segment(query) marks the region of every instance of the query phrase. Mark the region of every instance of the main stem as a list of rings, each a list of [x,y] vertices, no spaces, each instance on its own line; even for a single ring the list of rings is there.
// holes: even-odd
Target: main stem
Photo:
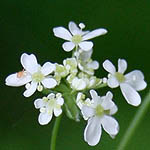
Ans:
[[[56,140],[59,127],[62,116],[61,114],[60,116],[56,118],[55,122],[52,133],[51,140],[50,150],[55,150],[56,146]]]
[[[139,124],[142,120],[143,117],[147,110],[150,103],[150,90],[149,92],[146,96],[142,104],[139,109],[135,115],[135,116],[126,132],[122,140],[121,139],[121,143],[119,145],[117,150],[124,150],[126,148],[129,141],[137,128]]]

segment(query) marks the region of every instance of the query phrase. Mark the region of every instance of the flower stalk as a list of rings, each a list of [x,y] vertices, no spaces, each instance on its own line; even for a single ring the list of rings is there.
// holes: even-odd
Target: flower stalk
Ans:
[[[56,148],[56,140],[57,136],[60,123],[62,116],[61,114],[60,116],[55,119],[55,122],[52,133],[51,140],[50,150],[55,150]]]
[[[150,104],[150,91],[149,91],[144,100],[142,104],[135,115],[135,116],[126,132],[125,133],[125,134],[122,139],[120,144],[119,145],[117,150],[124,150],[127,146],[130,140],[138,126],[142,120],[142,119],[144,116],[146,112],[147,111]]]

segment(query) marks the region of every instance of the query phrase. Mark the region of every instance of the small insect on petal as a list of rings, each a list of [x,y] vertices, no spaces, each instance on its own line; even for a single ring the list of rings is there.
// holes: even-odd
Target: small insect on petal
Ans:
[[[22,78],[25,74],[25,70],[23,68],[23,70],[18,72],[17,74],[17,78]]]

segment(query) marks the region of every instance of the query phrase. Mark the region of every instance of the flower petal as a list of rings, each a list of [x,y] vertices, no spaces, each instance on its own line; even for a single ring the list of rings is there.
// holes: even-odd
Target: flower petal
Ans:
[[[5,84],[9,86],[15,86],[16,87],[24,85],[29,82],[31,81],[31,76],[30,75],[26,75],[22,77],[17,78],[19,77],[17,77],[17,73],[15,73],[10,75],[6,78],[5,82],[7,82]]]
[[[62,113],[62,109],[60,109],[54,108],[54,115],[57,117]]]
[[[21,56],[21,63],[25,70],[32,74],[38,71],[39,66],[37,62],[37,60],[34,54],[29,55],[25,53],[24,52]]]
[[[92,49],[88,51],[84,51],[80,49],[79,51],[81,51],[81,53],[79,53],[78,59],[79,59],[84,62],[88,61],[90,59],[93,52],[93,49]]]
[[[109,60],[105,60],[103,63],[103,68],[108,72],[112,74],[114,74],[116,72],[116,68],[115,67]]]
[[[102,28],[101,28],[94,30],[90,32],[83,36],[83,40],[88,40],[94,38],[98,36],[103,35],[107,33],[107,30]]]
[[[122,59],[118,59],[118,72],[123,74],[125,72],[127,68],[127,64],[126,60]]]
[[[35,82],[31,82],[31,83],[30,87],[22,94],[26,97],[29,97],[35,92],[37,87],[37,83]]]
[[[112,88],[115,88],[119,86],[119,83],[115,76],[111,75],[107,81],[108,86]]]
[[[98,95],[96,91],[94,90],[90,90],[90,94],[93,100],[96,99],[97,99]]]
[[[102,119],[101,120],[102,125],[105,131],[110,135],[116,135],[119,131],[119,125],[117,121],[112,117],[110,116],[104,115]]]
[[[36,109],[38,109],[44,106],[44,104],[43,99],[39,99],[41,98],[37,99],[34,101],[34,105]]]
[[[70,32],[74,35],[81,34],[81,31],[75,23],[71,21],[70,23],[69,21],[69,28]]]
[[[147,84],[144,80],[144,76],[142,72],[138,70],[134,70],[136,71],[133,71],[125,75],[126,81],[127,83],[131,85],[134,89],[138,91],[142,90],[146,88]]]
[[[72,42],[65,42],[65,44],[64,42],[62,46],[63,48],[66,52],[72,51],[75,46],[76,45]]]
[[[61,38],[65,40],[69,40],[70,41],[72,37],[72,36],[68,30],[63,27],[57,27],[53,28],[54,35],[57,37]]]
[[[64,99],[62,97],[58,97],[60,98],[57,98],[56,102],[58,103],[56,104],[63,105],[64,103]]]
[[[38,119],[38,120],[41,125],[45,125],[49,123],[50,122],[52,118],[52,114],[50,115],[47,113],[40,113]]]
[[[114,104],[112,108],[110,110],[109,114],[111,115],[115,114],[118,110],[118,107]]]
[[[95,112],[95,110],[91,107],[84,105],[83,105],[81,109],[81,111],[84,117],[85,116],[87,118],[94,116]]]
[[[52,78],[47,78],[49,77],[46,78],[42,80],[42,84],[43,84],[45,88],[54,88],[57,84],[56,80]]]
[[[87,64],[88,68],[91,68],[95,70],[99,68],[99,63],[97,61],[93,61]]]
[[[86,88],[86,82],[82,79],[80,79],[76,77],[72,80],[72,87],[76,90],[82,90]]]
[[[113,101],[112,100],[113,95],[112,94],[110,91],[108,91],[104,99],[103,98],[103,102],[101,104],[104,109],[105,110],[109,110],[115,105]]]
[[[88,123],[84,131],[84,140],[91,146],[95,146],[100,140],[100,139],[102,132],[101,126],[101,122],[100,118],[96,117],[93,117],[89,119],[88,122]]]
[[[93,100],[95,107],[97,104],[101,104],[102,100],[100,97],[101,96],[98,96],[97,92],[94,90],[90,90],[90,94],[92,98],[92,102]]]
[[[87,51],[91,50],[93,46],[93,42],[89,41],[84,41],[80,43],[79,44],[80,48],[85,51]]]
[[[128,103],[134,106],[138,106],[141,102],[141,98],[139,94],[138,95],[138,91],[137,93],[136,90],[132,88],[129,84],[125,83],[121,83],[123,84],[120,84],[120,87],[123,95]]]
[[[49,63],[51,62],[48,62],[44,63],[44,64],[41,68],[42,75],[43,74],[46,76],[53,72],[55,69],[55,64]]]

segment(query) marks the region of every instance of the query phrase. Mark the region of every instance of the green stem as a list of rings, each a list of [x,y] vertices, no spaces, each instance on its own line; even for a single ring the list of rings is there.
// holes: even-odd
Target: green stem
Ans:
[[[60,116],[56,118],[55,122],[52,133],[51,141],[50,150],[55,150],[56,148],[56,140],[59,127],[62,116],[61,114]]]
[[[95,89],[99,89],[102,88],[107,87],[107,84],[105,83],[101,84],[99,86],[95,87]]]
[[[150,91],[146,96],[142,104],[135,115],[135,116],[126,132],[125,133],[125,134],[119,145],[117,150],[124,150],[127,146],[128,143],[133,135],[139,124],[142,120],[142,119],[146,112],[149,106],[150,102]]]

